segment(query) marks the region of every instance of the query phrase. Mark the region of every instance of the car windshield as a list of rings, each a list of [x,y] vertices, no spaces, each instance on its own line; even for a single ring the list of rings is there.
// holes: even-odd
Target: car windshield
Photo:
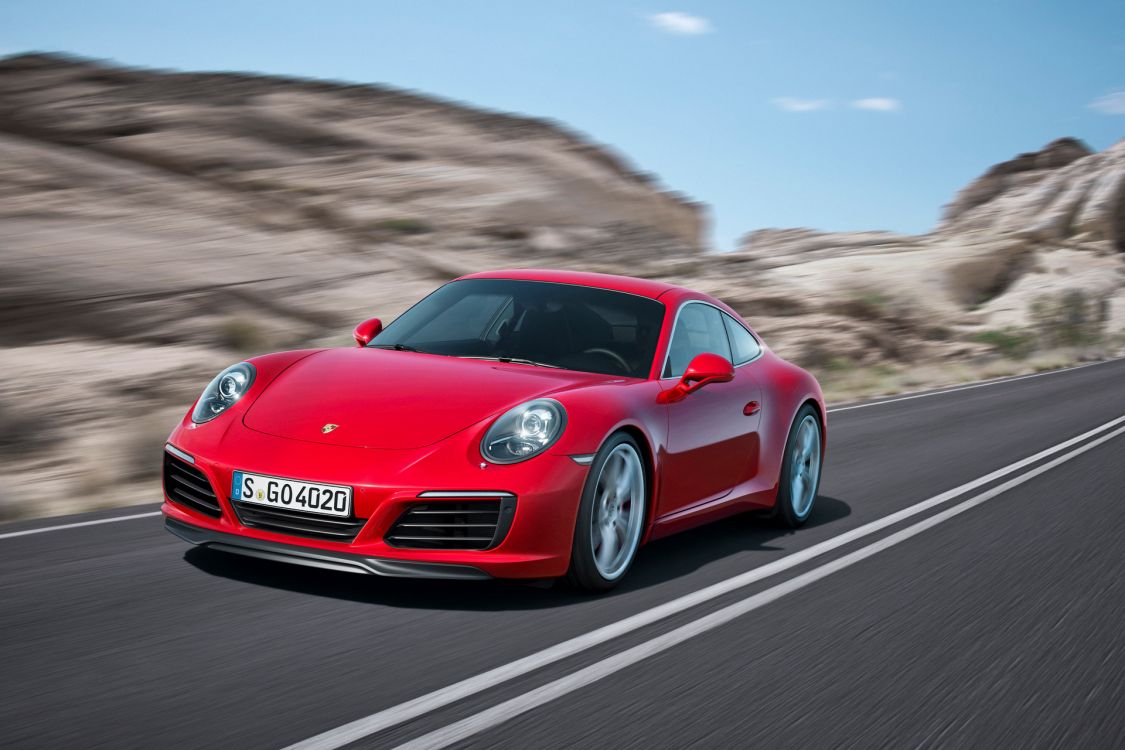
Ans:
[[[561,283],[503,279],[464,279],[443,286],[405,312],[369,343],[373,347],[408,350],[451,356],[511,361],[587,372],[645,378],[649,373],[666,306],[656,300],[622,292]]]

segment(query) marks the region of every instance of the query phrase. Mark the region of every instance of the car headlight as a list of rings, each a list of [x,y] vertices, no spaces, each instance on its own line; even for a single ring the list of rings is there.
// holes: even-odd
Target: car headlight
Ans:
[[[254,381],[256,372],[254,366],[247,362],[241,362],[225,369],[207,385],[192,412],[192,421],[198,424],[206,423],[218,416],[238,401],[249,389]]]
[[[561,435],[566,425],[566,412],[560,403],[551,399],[537,399],[511,409],[496,420],[486,433],[481,444],[481,453],[486,460],[498,464],[511,464],[533,457],[548,449]]]

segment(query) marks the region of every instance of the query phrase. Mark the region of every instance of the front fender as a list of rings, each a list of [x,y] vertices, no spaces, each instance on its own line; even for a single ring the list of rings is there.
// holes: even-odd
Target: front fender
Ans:
[[[656,400],[660,390],[659,384],[653,381],[630,381],[618,383],[611,383],[569,392],[555,396],[567,411],[567,430],[549,452],[564,455],[588,455],[596,452],[607,436],[620,429],[628,427],[642,435],[654,455],[659,455],[666,444],[668,424],[666,407],[659,405]]]

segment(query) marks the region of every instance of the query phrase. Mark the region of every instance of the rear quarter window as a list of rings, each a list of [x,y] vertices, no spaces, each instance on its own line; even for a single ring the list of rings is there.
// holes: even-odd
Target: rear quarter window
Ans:
[[[724,320],[732,352],[732,363],[736,366],[752,360],[761,355],[761,346],[751,333],[743,326],[729,315],[723,313]]]

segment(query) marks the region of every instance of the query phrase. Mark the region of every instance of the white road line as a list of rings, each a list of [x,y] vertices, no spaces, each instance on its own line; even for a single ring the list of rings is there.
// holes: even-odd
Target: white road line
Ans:
[[[924,391],[888,399],[827,408],[828,413],[832,413],[893,403],[966,390],[1066,372],[1092,366],[1119,361],[1124,358],[1116,358],[1082,365],[1009,378],[1000,378],[939,390]],[[67,524],[40,528],[18,532],[0,533],[0,539],[99,524],[130,520],[157,515],[158,512],[109,518],[96,521]]]
[[[288,750],[328,750],[337,748],[423,715],[624,635],[678,613],[784,571],[942,504],[957,497],[1010,474],[1125,422],[1124,415],[1098,427],[950,490],[812,546],[681,597],[547,648],[517,660],[341,726],[292,745]]]
[[[0,534],[0,539],[10,538],[67,529],[97,525],[135,519],[152,517],[161,515],[160,511],[155,511],[130,515],[58,525],[4,533]]]
[[[1035,478],[1044,473],[1093,449],[1125,432],[1122,427],[1030,471],[886,537],[765,590],[559,679],[398,746],[397,750],[433,750],[443,748],[506,722],[514,717],[541,706],[727,623],[911,538]]]
[[[849,405],[830,407],[826,410],[831,413],[871,407],[957,392],[989,386],[1015,382],[1028,379],[1074,371],[1088,367],[1120,361],[1125,358],[1115,358],[1096,362],[1086,363],[1070,367],[1018,376],[997,378],[953,387],[916,392],[895,397]]]

